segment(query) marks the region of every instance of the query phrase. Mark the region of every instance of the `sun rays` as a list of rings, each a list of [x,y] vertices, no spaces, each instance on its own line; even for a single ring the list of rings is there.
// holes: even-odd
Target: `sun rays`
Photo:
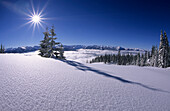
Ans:
[[[35,30],[37,26],[38,30],[40,27],[44,29],[43,23],[44,25],[48,24],[43,20],[46,20],[50,18],[46,18],[45,19],[44,14],[45,16],[44,11],[47,5],[47,2],[45,6],[44,4],[44,6],[39,12],[39,8],[38,7],[36,11],[32,0],[31,1],[31,8],[33,9],[29,10],[31,9],[27,9],[28,12],[24,14],[28,17],[24,19],[28,20],[29,21],[22,25],[23,26],[30,24],[28,25],[30,25],[29,28],[33,27],[33,33]]]

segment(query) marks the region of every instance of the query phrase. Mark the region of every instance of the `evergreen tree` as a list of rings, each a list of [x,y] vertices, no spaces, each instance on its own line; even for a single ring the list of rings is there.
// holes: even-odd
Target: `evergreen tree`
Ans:
[[[126,55],[126,65],[130,65],[131,59],[129,53]]]
[[[60,56],[60,59],[65,59],[64,54],[64,49],[62,44],[61,43],[59,52]]]
[[[149,50],[147,53],[147,58],[150,59],[151,55]]]
[[[150,51],[148,51],[147,54],[147,59],[148,57],[147,62],[148,67],[150,65],[151,57]]]
[[[116,55],[114,54],[113,56],[112,54],[111,61],[116,64],[117,60],[116,62]]]
[[[162,31],[161,30],[160,41],[159,49],[158,62],[158,67],[164,68],[165,66],[165,65],[164,62],[165,64],[164,60],[165,54],[165,50],[164,39]]]
[[[154,58],[155,56],[154,61],[154,67],[158,67],[158,50],[157,45],[155,49],[155,53],[154,56],[155,54]]]
[[[142,54],[140,61],[140,66],[144,66],[145,65],[144,62],[144,55]]]
[[[3,45],[3,53],[5,53],[5,47]]]
[[[144,60],[144,65],[147,66],[148,64],[148,53],[149,52],[145,51]]]
[[[50,35],[48,31],[48,26],[46,29],[46,32],[43,32],[44,36],[44,40],[40,41],[41,42],[40,47],[40,54],[38,55],[41,55],[43,57],[50,57],[51,52],[50,51],[50,42],[51,38],[50,40],[49,35]]]
[[[140,66],[140,53],[138,53],[137,56],[136,65],[139,66]]]
[[[152,46],[151,55],[150,62],[150,66],[154,66],[155,53],[155,46]]]
[[[52,57],[56,56],[58,58],[60,57],[58,56],[60,53],[60,49],[55,47],[57,46],[55,45],[59,45],[60,43],[59,42],[55,42],[55,41],[57,38],[53,36],[56,36],[54,28],[54,27],[53,25],[50,31],[51,32],[50,37],[51,35],[50,40],[51,38],[50,47],[50,57]]]
[[[4,52],[3,51],[3,47],[1,43],[0,53]]]
[[[120,65],[121,65],[121,57],[120,50],[118,51],[117,60],[117,64]]]
[[[155,54],[155,46],[153,44],[151,51],[151,56]]]
[[[105,53],[104,58],[104,63],[107,63],[107,55]]]
[[[170,46],[169,48],[168,59],[168,67],[170,67]]]
[[[167,67],[169,66],[168,59],[169,61],[169,43],[166,32],[164,30],[164,41],[165,49],[165,53],[164,57],[165,61],[164,60],[165,64],[164,62],[166,68]]]
[[[136,62],[134,62],[134,58],[133,54],[130,54],[130,61],[129,65],[134,65],[132,64]]]
[[[126,65],[126,61],[124,53],[120,58],[121,62],[121,65]]]
[[[41,46],[40,50],[40,54],[38,55],[41,55],[43,57],[54,57],[62,59],[64,59],[63,53],[64,55],[63,45],[60,45],[60,48],[59,45],[60,43],[59,42],[55,42],[56,39],[58,39],[53,36],[56,36],[54,29],[54,27],[53,25],[50,31],[50,34],[47,27],[46,30],[47,31],[43,33],[44,35],[44,40],[41,41],[40,48]]]
[[[137,65],[136,62],[137,64],[136,60],[137,62],[137,56],[136,54],[133,58],[133,65]]]
[[[4,53],[5,52],[5,48],[1,43],[0,52],[0,53]]]

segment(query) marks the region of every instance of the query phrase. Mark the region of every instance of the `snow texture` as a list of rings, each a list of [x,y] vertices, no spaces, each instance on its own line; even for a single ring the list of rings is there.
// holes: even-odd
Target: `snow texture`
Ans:
[[[3,111],[149,111],[170,111],[170,68],[163,69],[159,68],[148,67],[128,66],[123,66],[111,65],[99,63],[93,64],[89,64],[73,61],[72,60],[64,61],[48,58],[43,58],[37,55],[38,52],[31,52],[33,53],[17,54],[0,54],[0,110]],[[72,55],[70,53],[69,57]]]

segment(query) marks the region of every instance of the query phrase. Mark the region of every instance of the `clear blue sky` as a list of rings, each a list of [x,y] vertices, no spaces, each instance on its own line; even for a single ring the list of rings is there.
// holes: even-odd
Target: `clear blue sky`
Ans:
[[[152,45],[159,45],[159,38],[161,29],[166,30],[168,37],[170,38],[170,0],[33,0],[35,10],[42,9],[45,4],[48,4],[44,11],[44,17],[52,19],[47,20],[43,20],[48,24],[43,24],[44,27],[49,26],[49,27],[54,24],[56,32],[58,38],[57,40],[67,45],[77,44],[88,45],[105,45],[120,46],[132,48],[138,47],[136,48],[150,49]],[[12,47],[32,45],[38,45],[43,38],[43,30],[41,27],[40,29],[36,28],[33,34],[33,27],[28,28],[31,25],[20,26],[29,21],[24,19],[28,17],[22,13],[24,12],[27,13],[29,12],[25,9],[31,9],[31,4],[30,0],[0,0],[0,43],[2,43],[7,47]]]

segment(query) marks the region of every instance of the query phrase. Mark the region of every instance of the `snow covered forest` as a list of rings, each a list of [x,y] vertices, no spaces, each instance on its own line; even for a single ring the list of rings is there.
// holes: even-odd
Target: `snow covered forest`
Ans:
[[[137,55],[131,54],[121,55],[119,50],[117,55],[113,54],[107,54],[99,56],[91,60],[90,63],[98,62],[111,63],[117,64],[120,65],[129,65],[146,66],[151,66],[163,68],[170,67],[170,49],[167,35],[165,31],[164,32],[164,36],[163,33],[161,30],[160,41],[159,49],[158,50],[157,46],[152,46],[152,48],[151,52],[149,51],[147,51],[143,54],[138,53]]]

